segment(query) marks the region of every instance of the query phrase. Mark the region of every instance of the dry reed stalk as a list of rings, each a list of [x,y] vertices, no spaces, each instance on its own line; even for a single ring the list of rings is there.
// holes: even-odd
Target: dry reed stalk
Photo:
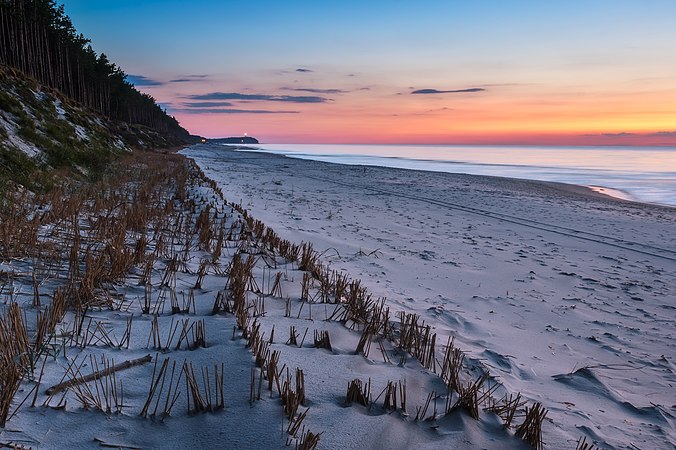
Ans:
[[[222,291],[218,291],[216,296],[212,310],[213,315],[223,312],[230,313],[234,313],[234,307],[230,296],[225,293],[227,292],[220,290]]]
[[[335,303],[341,302],[346,295],[349,284],[349,279],[348,275],[340,272],[334,271],[333,290]]]
[[[476,381],[465,386],[461,385],[458,386],[458,398],[452,406],[447,405],[447,414],[457,409],[462,409],[468,412],[471,417],[477,420],[479,419],[479,406],[481,402],[479,392],[482,386],[489,377],[488,373],[483,373]]]
[[[44,312],[38,312],[38,318],[36,322],[36,335],[34,341],[34,349],[38,351],[54,332],[58,323],[62,321],[67,308],[66,301],[66,295],[64,289],[59,288],[54,292],[50,306],[46,308]]]
[[[434,420],[436,417],[436,407],[434,413],[431,417],[426,417],[428,409],[432,400],[434,399],[436,403],[436,392],[432,391],[428,395],[426,400],[423,406],[416,408],[416,412],[415,421],[422,420]]]
[[[25,373],[30,364],[28,355],[30,346],[23,317],[17,303],[12,303],[5,314],[0,317],[0,426],[4,427],[8,416],[12,400],[19,387]]]
[[[301,283],[301,295],[300,297],[301,301],[309,301],[310,297],[309,293],[312,283],[313,278],[309,273],[305,272],[303,275]]]
[[[576,450],[600,450],[600,447],[597,447],[595,444],[586,442],[586,437],[582,437],[577,440]]]
[[[270,394],[272,397],[273,383],[276,385],[278,393],[281,395],[281,388],[280,384],[278,367],[280,355],[280,351],[274,350],[268,359],[265,365],[267,377],[266,378],[268,382],[268,389],[270,392]]]
[[[362,333],[355,352],[358,354],[363,354],[367,358],[368,358],[373,337],[369,327],[366,327]]]
[[[197,372],[202,374],[202,385],[200,386],[196,375],[192,363],[184,362],[182,371],[186,385],[186,390],[188,397],[188,413],[212,412],[224,407],[224,373],[223,368],[219,377],[218,366],[214,365],[213,378],[213,394],[212,389],[211,377],[209,371],[209,367],[203,367]],[[191,411],[191,397],[193,406]]]
[[[301,433],[301,438],[296,446],[296,450],[315,450],[320,440],[321,433],[314,434],[308,430]]]
[[[203,319],[190,322],[190,319],[185,319],[179,322],[181,325],[181,331],[176,345],[174,350],[180,350],[184,341],[188,350],[194,350],[198,348],[206,348],[205,327],[205,323]],[[177,323],[176,330],[178,327]]]
[[[309,412],[310,408],[307,408],[304,412],[296,416],[290,417],[289,422],[287,429],[287,433],[292,436],[296,437],[298,432],[301,427],[303,422],[306,417],[308,412]]]
[[[305,404],[305,388],[303,371],[297,368],[295,374],[295,390],[292,381],[292,377],[287,368],[285,380],[283,382],[280,397],[285,412],[290,422],[289,427],[292,426],[291,422],[295,418],[299,406]]]
[[[443,359],[442,364],[441,377],[446,383],[449,391],[457,391],[460,385],[459,378],[459,374],[462,368],[464,357],[464,353],[459,349],[454,346],[454,338],[449,337]]]
[[[52,388],[53,392],[48,392],[51,396],[59,390],[71,389],[82,404],[85,409],[93,406],[97,409],[107,414],[114,412],[119,414],[122,410],[123,402],[122,383],[118,385],[116,377],[116,369],[119,367],[127,368],[132,366],[124,364],[119,366],[115,366],[114,361],[103,357],[102,366],[100,366],[97,360],[90,355],[90,363],[93,373],[87,376],[81,376],[78,367],[77,372],[73,373],[77,378],[66,383],[67,387],[56,386]],[[94,381],[94,390],[85,383],[89,381]]]
[[[516,415],[517,410],[522,409],[527,402],[521,398],[521,394],[519,392],[515,397],[512,394],[506,395],[497,401],[490,399],[488,407],[485,407],[486,411],[495,413],[503,420],[505,428],[509,428]]]
[[[274,282],[273,282],[268,295],[275,297],[281,298],[283,295],[281,287],[281,281],[283,274],[282,272],[277,272],[275,276],[275,278]]]
[[[535,450],[542,450],[544,445],[542,438],[542,424],[548,412],[547,409],[543,408],[541,403],[537,402],[531,407],[526,407],[526,412],[524,421],[520,426],[516,428],[515,436],[524,440]]]
[[[112,375],[114,373],[144,364],[151,361],[152,357],[149,355],[132,360],[126,361],[117,365],[106,364],[102,370],[96,370],[91,374],[84,376],[77,376],[67,381],[63,381],[49,388],[45,392],[46,394],[51,396],[64,390],[95,380]],[[79,368],[75,371],[79,373]]]
[[[348,383],[346,398],[346,403],[349,404],[354,403],[358,403],[364,406],[368,406],[371,401],[371,380],[370,377],[368,381],[365,385],[360,379],[355,379]]]
[[[384,394],[383,406],[384,410],[395,411],[398,409],[405,413],[406,413],[406,383],[401,381],[396,382],[388,381],[387,385],[374,401],[374,404]]]
[[[260,292],[247,309],[251,309],[251,317],[259,317],[265,315],[265,297]]]
[[[148,395],[145,403],[140,413],[140,416],[147,417],[154,398],[157,398],[156,403],[156,410],[159,403],[167,374],[168,372],[169,358],[165,358],[158,373],[157,369],[159,357],[156,354]],[[170,406],[168,402],[171,395],[171,390],[174,383],[174,377],[175,361],[172,368],[169,387],[169,391],[166,397],[165,408],[163,415],[168,415],[179,394],[178,389],[174,389],[174,396],[173,401]],[[157,390],[158,386],[160,389],[159,394]]]
[[[291,305],[291,299],[287,297],[286,301],[285,302],[285,312],[284,317],[291,317],[292,310]]]
[[[202,289],[202,285],[204,278],[205,278],[209,261],[205,260],[202,260],[199,267],[198,272],[197,278],[195,284],[194,289]]]
[[[142,314],[150,314],[151,300],[152,291],[153,287],[152,286],[149,282],[144,285],[144,294],[143,303],[141,306]]]
[[[210,205],[208,205],[200,211],[195,222],[195,228],[194,232],[198,235],[198,249],[206,251],[210,251],[211,247],[211,243],[214,233],[212,228],[211,209]]]
[[[154,315],[151,324],[151,330],[148,339],[147,348],[150,348],[150,341],[152,340],[153,344],[152,348],[163,352],[164,353],[168,352],[170,348],[179,325],[179,323],[183,323],[184,328],[188,319],[184,321],[175,322],[173,318],[169,327],[169,332],[165,340],[162,339],[161,332],[157,315]]]
[[[319,256],[317,252],[313,249],[312,243],[305,242],[301,244],[300,255],[299,270],[305,271],[311,273],[315,278],[320,279],[319,274],[320,270],[318,264]]]
[[[290,326],[289,338],[286,343],[286,345],[290,345],[297,346],[297,340],[298,334],[297,334],[295,326]]]
[[[332,348],[328,331],[323,330],[318,332],[316,329],[314,332],[314,348],[325,348],[332,352]]]
[[[423,322],[419,322],[419,316],[416,314],[408,314],[401,311],[400,316],[399,343],[399,348],[409,353],[421,362],[424,367],[431,370],[436,374],[436,362],[435,353],[436,333],[431,333],[431,327]]]

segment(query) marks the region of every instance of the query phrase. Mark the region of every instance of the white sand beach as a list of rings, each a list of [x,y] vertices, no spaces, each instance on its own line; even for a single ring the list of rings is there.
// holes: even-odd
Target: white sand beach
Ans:
[[[549,411],[543,430],[547,449],[573,448],[579,436],[586,436],[604,448],[667,448],[675,444],[676,384],[675,316],[676,280],[676,209],[611,199],[582,187],[499,178],[327,164],[259,153],[235,152],[220,146],[202,145],[184,151],[222,188],[228,198],[242,205],[288,240],[311,242],[331,266],[362,280],[375,297],[385,297],[391,309],[418,313],[438,334],[441,343],[450,335],[472,364],[482,366],[511,393],[519,392],[530,401],[540,401]],[[328,362],[325,371],[358,370],[349,365],[345,369]],[[325,438],[330,442],[331,432],[325,429]]]
[[[675,209],[616,200],[580,187],[496,178],[329,164],[258,153],[237,152],[219,145],[198,145],[181,151],[201,167],[207,179],[184,158],[162,154],[137,154],[110,179],[76,194],[58,190],[44,197],[17,197],[0,224],[3,252],[0,264],[0,380],[1,445],[28,448],[285,448],[514,448],[576,449],[581,438],[601,448],[668,448],[674,445],[674,292],[676,288]]]

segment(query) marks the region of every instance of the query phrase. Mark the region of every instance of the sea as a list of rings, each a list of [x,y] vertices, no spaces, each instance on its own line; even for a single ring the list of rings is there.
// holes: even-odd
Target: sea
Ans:
[[[624,199],[676,207],[676,147],[594,147],[542,146],[474,146],[452,145],[339,145],[317,144],[262,144],[241,150],[266,152],[297,158],[340,164],[387,167],[437,172],[460,173],[557,182],[586,186],[603,193]]]

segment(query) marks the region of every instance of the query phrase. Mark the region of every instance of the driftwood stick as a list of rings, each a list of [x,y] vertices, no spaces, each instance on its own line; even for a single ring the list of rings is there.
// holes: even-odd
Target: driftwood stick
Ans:
[[[126,361],[115,366],[106,368],[85,376],[77,377],[50,387],[46,391],[46,395],[53,395],[71,387],[92,381],[109,375],[113,373],[150,362],[152,359],[151,355],[147,355],[143,357],[133,360]]]

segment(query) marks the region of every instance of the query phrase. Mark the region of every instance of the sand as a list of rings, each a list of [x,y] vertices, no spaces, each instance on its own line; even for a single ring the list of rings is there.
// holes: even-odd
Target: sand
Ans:
[[[573,448],[581,435],[607,448],[665,448],[675,445],[676,388],[674,328],[676,288],[676,209],[612,199],[582,187],[511,179],[329,164],[258,153],[232,151],[224,147],[204,144],[185,151],[233,199],[288,240],[312,242],[332,266],[362,280],[376,296],[386,297],[391,309],[418,313],[441,337],[452,336],[473,363],[487,368],[508,392],[520,392],[529,400],[542,402],[549,412],[544,431],[547,448]]]
[[[670,209],[616,200],[580,187],[495,178],[335,165],[236,151],[221,146],[199,145],[184,150],[214,182],[192,171],[184,189],[177,191],[179,170],[162,175],[152,218],[143,229],[128,228],[123,246],[114,227],[91,242],[90,238],[114,225],[122,203],[98,199],[79,220],[81,268],[96,266],[85,254],[114,256],[122,246],[134,253],[141,235],[149,240],[140,260],[112,282],[102,282],[94,297],[102,301],[79,317],[71,310],[55,326],[53,335],[31,350],[34,370],[27,370],[10,406],[11,416],[0,432],[0,445],[40,448],[282,448],[302,443],[304,432],[320,433],[318,448],[487,448],[526,449],[528,445],[514,433],[523,420],[520,409],[510,428],[482,402],[477,421],[463,407],[445,411],[459,400],[440,375],[447,338],[466,354],[458,382],[465,387],[487,372],[492,376],[484,382],[494,400],[520,392],[529,407],[539,402],[548,410],[541,435],[547,449],[572,449],[582,436],[602,448],[669,448],[674,446],[674,291],[676,287],[675,211]],[[370,348],[357,352],[364,324],[327,319],[348,309],[346,297],[321,303],[320,277],[310,283],[307,302],[303,298],[301,261],[281,258],[281,246],[272,252],[262,244],[250,215],[270,226],[284,240],[313,243],[322,263],[351,280],[361,280],[373,299],[384,298],[391,322],[390,339],[374,338]],[[29,341],[35,339],[35,320],[54,300],[56,287],[78,280],[64,260],[54,268],[44,258],[0,255],[0,315],[19,307],[27,323]],[[261,380],[255,355],[261,347],[266,371],[277,351],[280,385],[288,375],[295,386],[297,368],[303,372],[306,399],[291,416],[295,422],[307,412],[299,431],[291,434],[274,377]],[[436,334],[435,360],[426,366],[397,347],[403,344],[399,313],[417,314]],[[66,369],[76,361],[82,375],[90,374],[106,361],[117,364],[147,356],[153,361],[116,373],[114,381],[123,397],[110,397],[111,376],[50,397],[45,389],[73,376]],[[41,217],[37,238],[52,255],[73,255],[72,218],[51,221],[46,211],[59,205],[33,209],[28,199],[28,215]],[[244,295],[246,323],[242,327],[233,313],[213,310],[217,299],[234,297],[231,275],[236,254],[255,261]],[[182,365],[194,366],[200,394],[214,406],[196,413]],[[368,406],[346,403],[347,385],[356,378],[372,386]],[[154,378],[167,358],[178,367],[153,397],[146,415],[143,411]],[[384,390],[389,381],[397,385],[397,406],[386,408]],[[314,332],[329,332],[331,349],[316,347]],[[214,367],[224,374],[222,409],[213,373]],[[201,218],[207,216],[212,239],[203,243]],[[203,323],[206,342],[197,346],[195,331]],[[155,155],[149,171],[159,170],[163,156]],[[96,408],[94,398],[104,398],[111,410]],[[187,342],[179,338],[182,323],[189,327]],[[218,230],[224,230],[223,248],[216,250]],[[164,155],[176,168],[184,167],[176,157]],[[176,399],[169,415],[163,414],[169,399]],[[186,310],[184,302],[192,293],[195,302]],[[179,311],[172,311],[170,299],[175,295]],[[130,340],[123,338],[131,320]],[[112,192],[129,192],[112,184]],[[151,313],[142,311],[147,297]]]

